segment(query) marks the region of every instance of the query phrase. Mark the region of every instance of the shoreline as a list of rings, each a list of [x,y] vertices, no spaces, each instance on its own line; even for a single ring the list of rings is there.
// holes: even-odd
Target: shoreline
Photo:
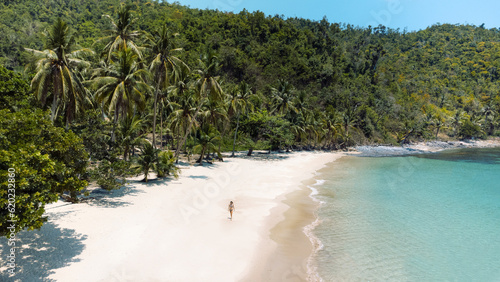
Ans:
[[[227,158],[222,162],[201,166],[182,166],[180,179],[152,180],[148,183],[138,182],[143,177],[137,177],[120,190],[106,191],[96,188],[85,202],[71,205],[61,201],[45,206],[48,220],[40,230],[20,232],[18,238],[19,242],[16,279],[24,280],[75,281],[241,281],[247,279],[258,262],[266,261],[279,246],[271,237],[272,229],[286,218],[289,207],[295,206],[296,200],[287,198],[292,193],[296,193],[301,200],[310,201],[310,197],[304,197],[303,182],[314,177],[314,173],[345,153],[303,152],[284,154],[269,154],[259,159],[239,158]],[[236,209],[230,222],[227,207],[230,200],[234,200]],[[0,239],[0,256],[4,256],[6,242]],[[306,217],[306,224],[310,223]],[[0,272],[4,276],[3,268]]]
[[[261,242],[258,249],[265,250],[254,261],[247,276],[240,281],[322,281],[316,272],[316,268],[312,262],[313,255],[321,248],[321,242],[313,233],[314,229],[320,222],[317,212],[322,202],[314,198],[315,185],[320,185],[317,173],[331,164],[348,155],[344,152],[331,152],[332,159],[317,166],[310,178],[302,181],[298,189],[280,197],[279,204],[270,213],[278,215],[280,219],[269,225],[273,227],[269,231],[269,238]]]
[[[324,242],[325,246],[325,250],[320,258],[322,268],[319,269],[324,276],[320,276],[320,281],[324,281],[322,279],[326,279],[325,281],[328,281],[332,279],[336,280],[341,279],[339,280],[345,279],[345,277],[358,277],[356,276],[348,276],[351,274],[347,272],[347,275],[342,278],[343,275],[339,275],[335,276],[334,273],[337,271],[331,272],[330,266],[326,263],[326,259],[329,262],[333,262],[331,255],[336,252],[342,253],[338,250],[346,250],[348,248],[342,249],[349,244],[353,245],[352,241],[347,241],[347,240],[352,238],[352,229],[348,236],[343,238],[340,236],[335,236],[328,237],[333,234],[327,232],[332,228],[336,228],[341,221],[336,221],[322,226],[319,234]],[[420,154],[431,154],[438,152],[446,151],[445,156],[453,155],[451,156],[466,154],[478,154],[482,155],[484,152],[487,156],[489,154],[493,154],[494,158],[498,156],[498,148],[500,148],[500,142],[497,140],[493,142],[490,141],[486,142],[483,141],[466,144],[461,144],[457,143],[449,144],[451,146],[443,148],[438,144],[416,144],[409,146],[411,149],[417,149],[414,147],[418,146],[419,150],[421,150]],[[332,166],[339,166],[336,168],[342,167],[342,169],[351,170],[353,168],[357,176],[354,175],[348,178],[356,178],[360,175],[360,171],[357,169],[367,169],[374,170],[373,163],[379,162],[377,160],[369,161],[370,160],[363,161],[363,159],[355,158],[356,157],[367,157],[362,155],[362,153],[358,153],[350,152],[347,157],[343,158],[338,162],[332,163]],[[336,200],[337,192],[340,196],[339,190],[346,194],[341,195],[342,199],[341,201],[345,199],[347,194],[349,193],[350,189],[343,189],[343,183],[349,183],[350,182],[335,183],[336,179],[343,179],[343,174],[337,173],[335,174],[335,178],[332,177],[334,172],[335,172],[335,168],[331,167],[331,171],[332,175],[328,176],[326,169],[324,170],[325,174],[323,179],[327,179],[327,181],[332,181],[332,186],[328,185],[333,190],[326,189],[319,193],[329,198],[328,202],[329,204],[328,206],[332,205],[338,207],[339,203],[335,204]],[[326,215],[326,213],[321,214],[320,220],[331,219],[332,214],[339,214],[337,213],[333,213],[329,206],[322,211],[328,211],[330,216]],[[348,262],[347,260],[343,261],[338,259],[334,265],[339,266],[339,269],[345,268],[344,262]],[[351,217],[351,220],[345,220],[340,224],[356,224],[357,220],[353,222]],[[356,260],[352,261],[352,258],[349,257],[349,253],[347,250],[343,255],[346,257],[351,259],[351,262],[356,263]],[[378,146],[374,149],[381,148],[383,153],[385,153],[385,149],[389,146]],[[408,154],[390,155],[394,157],[410,155],[416,155],[413,153],[412,154]],[[383,196],[378,197],[375,199],[391,198],[384,193]],[[347,162],[356,161],[355,166],[347,164],[342,162]],[[380,154],[372,157],[383,157],[388,156],[385,154]],[[437,159],[442,160],[437,155],[435,159],[432,155],[430,157],[431,160]],[[369,186],[371,182],[366,182],[365,180],[364,184],[371,188],[370,186]],[[343,206],[351,208],[356,206],[350,205],[351,206],[345,205]],[[339,242],[338,238],[346,239],[345,243],[343,239]],[[306,281],[317,281],[315,280],[309,279]],[[353,192],[350,196],[354,195],[357,192]],[[344,210],[344,213],[350,213],[348,209],[347,212]],[[363,200],[366,201],[368,197],[363,198]],[[370,264],[370,269],[374,268]],[[488,150],[491,148],[496,148],[492,150]],[[382,158],[378,159],[383,162]],[[422,167],[419,167],[418,170],[422,169]],[[382,177],[380,181],[384,181]],[[369,198],[370,201],[374,198]],[[434,202],[439,204],[439,201]],[[455,159],[450,158],[451,161]],[[482,149],[486,149],[483,152]],[[490,184],[489,187],[493,187]],[[390,276],[384,276],[387,277],[392,277]],[[414,157],[419,157],[418,155]],[[491,162],[486,162],[489,164]],[[320,199],[325,199],[324,197]],[[335,216],[332,218],[337,218]],[[352,273],[357,273],[356,271]],[[387,193],[391,193],[390,191]],[[340,205],[342,206],[342,202]],[[419,156],[422,157],[423,155]],[[346,184],[344,185],[350,185]]]
[[[289,206],[288,210],[284,212],[284,219],[276,225],[271,232],[280,233],[295,232],[297,239],[294,240],[294,246],[288,242],[279,241],[275,239],[281,247],[281,254],[279,249],[275,248],[274,253],[270,256],[266,267],[259,266],[255,268],[257,273],[265,273],[259,278],[265,278],[261,281],[287,281],[309,281],[318,282],[323,281],[317,271],[317,267],[314,263],[314,255],[323,247],[321,241],[314,234],[314,229],[322,222],[317,213],[323,202],[313,196],[319,192],[313,187],[322,185],[323,180],[319,178],[321,169],[318,169],[314,177],[302,183],[301,190],[288,194],[286,198],[283,202]],[[328,164],[347,156],[366,157],[375,157],[398,156],[433,153],[440,152],[445,150],[479,148],[493,148],[500,147],[500,137],[495,139],[470,141],[451,141],[447,142],[439,141],[433,141],[421,142],[400,147],[382,146],[358,146],[354,148],[347,153],[343,153],[333,161]],[[309,255],[300,262],[296,259],[294,260],[287,257],[283,254],[283,250],[288,250],[297,249],[297,245],[308,245]],[[288,275],[285,277],[278,277],[272,275],[272,269],[278,269],[282,272]],[[249,279],[243,281],[256,281],[255,278],[260,276],[251,275]],[[299,224],[300,217],[309,219]],[[308,203],[304,205],[304,198],[310,199]],[[306,235],[307,241],[301,239],[302,235]],[[300,228],[301,234],[297,236],[297,232]],[[298,208],[307,204],[307,208]],[[287,262],[286,266],[283,265],[283,260]],[[278,226],[280,225],[287,226],[288,228]],[[327,163],[322,169],[328,167]],[[302,258],[306,257],[302,252]],[[274,233],[274,237],[279,236]]]
[[[429,141],[400,146],[373,145],[359,146],[353,147],[355,155],[363,157],[375,157],[398,156],[432,153],[439,152],[444,150],[457,149],[484,148],[491,148],[500,147],[500,138],[493,138],[495,139],[483,140],[453,141]]]
[[[321,220],[318,215],[319,209],[324,202],[320,200],[315,197],[319,192],[314,186],[322,186],[325,180],[315,178],[316,181],[317,182],[307,187],[311,190],[309,197],[317,204],[313,212],[314,217],[314,221],[308,225],[303,228],[303,231],[306,235],[311,243],[312,247],[312,251],[307,260],[307,281],[321,282],[323,281],[317,269],[317,265],[315,265],[314,259],[316,255],[323,247],[321,240],[314,234],[314,231],[321,222]],[[346,156],[342,156],[340,159]],[[328,166],[324,168],[325,170]]]
[[[366,146],[358,146],[350,149],[349,152],[339,158],[346,157],[388,157],[407,156],[411,155],[435,153],[447,150],[460,149],[468,149],[475,148],[479,149],[492,148],[500,148],[500,138],[493,138],[495,139],[470,141],[451,141],[447,142],[439,141],[434,141],[420,142],[399,147],[382,145]],[[313,211],[314,215],[314,221],[311,221],[310,224],[304,227],[304,232],[310,240],[313,247],[307,263],[307,279],[300,279],[306,281],[320,282],[323,281],[317,270],[317,266],[313,265],[314,255],[323,248],[321,241],[314,234],[314,229],[322,222],[317,214],[318,210],[321,206],[322,202],[313,196],[319,192],[314,186],[320,186],[324,180],[315,177],[317,183],[306,186],[311,192],[308,197],[316,203],[316,207]],[[319,170],[319,176],[322,170]]]
[[[94,198],[79,204],[70,204],[61,201],[46,206],[47,223],[38,231],[20,232],[18,238],[22,246],[18,249],[20,273],[13,278],[23,280],[44,279],[55,281],[108,281],[113,280],[156,281],[164,279],[179,281],[285,281],[315,281],[322,280],[315,273],[311,260],[316,250],[320,249],[321,243],[313,234],[314,228],[321,222],[316,214],[321,204],[314,199],[314,187],[319,179],[320,170],[346,156],[356,155],[364,156],[358,152],[299,152],[263,155],[255,158],[227,158],[225,162],[202,166],[191,166],[181,165],[182,173],[178,180],[153,180],[148,183],[138,182],[142,177],[133,178],[131,183],[121,189],[108,192],[98,188],[99,194],[91,194]],[[488,148],[500,146],[499,140],[459,144],[443,148],[442,143],[416,144],[404,147],[424,153],[459,148]],[[228,221],[227,206],[229,200],[235,200],[236,208],[233,221]],[[385,150],[390,147],[379,146],[374,148]],[[0,238],[0,245],[5,248],[5,242]],[[4,269],[0,267],[0,274],[4,276]],[[6,255],[0,248],[0,256]]]
[[[280,197],[280,205],[271,210],[271,214],[279,215],[280,220],[270,224],[271,228],[268,232],[268,237],[263,240],[258,248],[263,252],[256,257],[248,274],[242,281],[305,281],[308,276],[308,259],[315,251],[308,235],[304,232],[304,228],[311,222],[315,220],[314,212],[316,208],[315,204],[309,196],[308,188],[302,187],[300,189],[287,194]]]

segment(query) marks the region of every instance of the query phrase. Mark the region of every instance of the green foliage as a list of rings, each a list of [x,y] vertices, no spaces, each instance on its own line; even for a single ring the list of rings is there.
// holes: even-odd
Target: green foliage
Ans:
[[[250,113],[241,123],[242,131],[247,134],[251,138],[253,142],[257,142],[259,140],[264,140],[270,145],[269,149],[280,149],[286,146],[291,145],[293,138],[290,128],[290,123],[281,116],[275,116],[271,115],[265,110]]]
[[[196,161],[202,165],[203,158],[206,152],[207,156],[210,152],[214,152],[218,154],[219,158],[221,157],[221,153],[218,149],[217,145],[220,138],[217,133],[213,128],[207,126],[199,130],[195,136],[195,140],[196,144],[193,148],[193,151],[199,153],[200,155],[199,159]]]
[[[45,220],[43,216],[45,204],[57,201],[59,196],[68,193],[72,201],[77,201],[77,195],[88,183],[82,179],[86,171],[88,157],[80,138],[70,131],[66,132],[62,129],[53,126],[47,114],[39,110],[24,110],[17,112],[11,112],[7,110],[0,110],[0,174],[2,187],[7,187],[8,171],[9,167],[15,169],[15,208],[16,232],[26,228],[31,229],[40,228]],[[0,209],[0,235],[5,235],[7,229],[8,209]],[[6,208],[8,190],[1,188],[0,193],[0,205]]]
[[[176,3],[142,0],[131,2],[127,5],[118,0],[89,1],[64,0],[56,3],[50,0],[32,1],[21,0],[5,3],[0,16],[0,31],[11,36],[0,39],[0,60],[12,69],[24,66],[30,58],[21,48],[41,49],[51,41],[43,41],[43,32],[62,17],[75,32],[73,38],[75,43],[105,54],[105,66],[99,65],[97,57],[91,58],[92,68],[111,68],[113,53],[125,49],[134,54],[139,69],[148,64],[153,75],[146,83],[155,90],[154,97],[157,101],[169,85],[173,86],[182,81],[196,95],[195,108],[200,105],[199,96],[210,95],[213,100],[223,100],[231,85],[246,82],[255,94],[255,107],[284,115],[293,128],[296,142],[300,145],[332,147],[331,139],[343,146],[357,142],[392,142],[400,136],[406,139],[433,139],[440,133],[455,136],[459,129],[448,116],[428,118],[422,107],[426,105],[434,105],[441,111],[455,112],[459,110],[476,119],[486,134],[491,135],[498,131],[498,103],[492,103],[498,96],[496,89],[500,88],[500,59],[497,55],[500,49],[498,30],[466,25],[435,25],[421,31],[403,32],[382,26],[365,28],[304,19],[267,16],[260,12],[243,11],[237,14],[187,8]],[[143,106],[142,98],[134,95],[115,111],[119,95],[101,95],[104,89],[100,89],[97,101],[105,101],[106,112],[111,115],[121,111],[134,111],[132,100],[137,97]],[[332,105],[345,120],[343,129],[337,128],[337,137],[326,137],[333,131],[327,127],[325,109]],[[172,131],[183,144],[200,119],[195,110],[182,132]],[[153,124],[156,129],[158,102],[145,101],[147,105],[153,105]],[[417,127],[408,135],[405,131],[407,119]],[[113,77],[110,72],[99,74],[101,87],[107,84],[102,77]],[[200,67],[195,73],[189,74],[188,68]],[[226,132],[221,125],[217,126],[223,136]],[[237,117],[227,109],[230,119]],[[296,97],[302,92],[306,99]],[[310,112],[320,111],[312,117]]]
[[[159,177],[176,176],[178,171],[174,164],[183,149],[188,157],[197,152],[200,164],[204,157],[230,147],[237,148],[280,150],[292,148],[321,149],[339,149],[361,143],[405,143],[416,140],[437,139],[444,135],[463,138],[484,137],[500,133],[500,108],[500,35],[499,30],[467,25],[435,25],[421,31],[403,32],[382,26],[363,28],[321,21],[265,15],[261,12],[224,13],[219,11],[192,9],[167,1],[139,0],[124,3],[120,0],[44,0],[36,1],[19,0],[0,3],[0,43],[0,76],[0,107],[2,111],[0,132],[1,160],[2,170],[12,164],[19,167],[20,185],[26,195],[19,198],[24,227],[41,227],[44,203],[54,201],[60,193],[69,192],[73,200],[85,184],[84,176],[106,189],[114,189],[121,186],[131,164],[135,173],[144,175],[147,182],[148,172],[155,171]],[[43,107],[51,109],[53,125],[66,126],[66,131],[52,125],[45,114],[37,109],[37,97]],[[156,149],[159,143],[175,150],[175,155]],[[87,156],[90,156],[92,170],[86,175]],[[31,91],[23,78],[32,76]],[[9,70],[25,70],[24,76]],[[134,147],[140,145],[142,150],[136,155]],[[147,141],[151,131],[153,143]],[[162,142],[156,142],[158,132]]]
[[[88,110],[85,119],[79,119],[72,128],[76,133],[82,136],[82,140],[86,150],[89,154],[91,162],[88,172],[89,181],[95,181],[102,188],[108,190],[117,189],[123,186],[126,182],[125,177],[130,175],[129,169],[130,163],[118,157],[125,151],[120,150],[127,147],[125,145],[131,146],[137,140],[135,123],[129,124],[126,121],[122,122],[118,128],[118,138],[117,142],[111,142],[111,136],[112,126],[103,120],[102,114],[95,110]],[[129,119],[136,123],[138,119]]]
[[[109,116],[113,116],[113,120],[116,124],[120,119],[125,119],[128,115],[132,115],[135,109],[143,110],[145,105],[145,99],[151,88],[148,84],[145,83],[145,78],[148,74],[145,69],[141,68],[136,54],[129,49],[120,49],[112,54],[114,60],[109,64],[95,70],[94,78],[88,83],[95,91],[95,101],[102,105]]]
[[[126,181],[125,176],[129,174],[130,163],[123,160],[116,159],[109,161],[105,159],[101,161],[97,167],[90,171],[90,175],[91,179],[96,181],[97,185],[99,185],[102,189],[109,190],[118,189],[125,185]]]
[[[64,119],[67,126],[82,109],[86,96],[86,91],[77,72],[78,68],[87,67],[89,66],[88,62],[80,59],[81,53],[94,53],[88,49],[82,49],[74,50],[74,39],[66,22],[58,18],[56,21],[46,33],[46,49],[42,51],[27,48],[25,49],[37,57],[35,68],[36,73],[31,82],[31,86],[36,96],[41,102],[45,106],[48,97],[51,96],[52,101],[51,110],[52,113],[51,118],[54,122],[59,113],[64,113]]]
[[[143,182],[148,182],[148,175],[150,170],[155,168],[158,161],[158,156],[159,150],[154,148],[152,144],[147,141],[143,141],[141,153],[135,160],[135,164],[133,168],[135,171],[136,175],[143,174],[144,176]]]
[[[31,106],[34,102],[31,95],[29,95],[29,85],[27,81],[23,79],[20,74],[9,70],[4,67],[5,66],[0,65],[0,109],[19,110],[23,108],[27,108]]]
[[[127,117],[121,121],[119,125],[117,134],[118,136],[117,141],[123,149],[123,159],[126,161],[129,157],[131,149],[134,150],[134,147],[141,144],[144,140],[144,135],[142,132],[145,128],[143,119],[136,115],[131,117]]]
[[[459,131],[459,137],[464,138],[462,139],[480,138],[484,135],[482,131],[480,126],[467,119],[463,121]]]
[[[118,19],[116,22],[109,14],[104,16],[109,19],[111,24],[111,29],[105,31],[108,35],[100,39],[99,41],[108,41],[104,48],[104,54],[109,63],[112,59],[113,52],[121,50],[129,50],[141,59],[142,59],[142,53],[137,45],[134,41],[140,36],[141,32],[133,29],[133,24],[135,23],[136,19],[132,17],[131,10],[131,6],[121,3],[121,4],[117,12]]]
[[[155,170],[157,174],[157,177],[164,177],[171,176],[175,178],[179,177],[180,170],[179,168],[175,166],[175,160],[174,153],[171,151],[162,151],[158,153],[158,162],[155,167]]]
[[[112,128],[109,123],[106,123],[103,118],[101,113],[97,110],[90,110],[86,112],[85,118],[78,119],[78,124],[73,124],[72,130],[81,137],[86,150],[89,154],[91,161],[99,161],[104,159],[111,160],[118,152],[115,144],[111,141],[111,134]]]

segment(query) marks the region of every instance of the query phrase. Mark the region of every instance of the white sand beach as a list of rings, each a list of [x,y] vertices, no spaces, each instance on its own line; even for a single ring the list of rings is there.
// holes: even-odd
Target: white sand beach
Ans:
[[[287,154],[256,155],[248,158],[243,155],[210,165],[198,166],[181,165],[182,174],[178,180],[167,179],[156,180],[152,174],[150,183],[139,182],[142,177],[131,180],[125,187],[114,191],[94,190],[89,201],[77,204],[60,201],[46,206],[46,214],[49,219],[40,230],[20,232],[16,243],[16,275],[7,281],[276,281],[295,281],[312,280],[308,271],[308,257],[312,251],[312,244],[302,231],[315,220],[313,212],[318,207],[308,196],[310,192],[306,185],[314,183],[315,172],[347,153],[296,152]],[[472,147],[495,147],[500,145],[500,141],[496,140],[468,142],[435,142],[414,144],[403,148],[393,147],[358,147],[358,152],[380,155],[399,153],[430,152],[453,148]],[[232,199],[235,203],[236,209],[233,221],[229,220],[227,205]],[[3,237],[0,241],[0,257],[5,257],[8,249]],[[6,267],[2,266],[0,270],[0,278],[6,278]]]
[[[14,277],[28,282],[29,278],[59,281],[247,281],[260,276],[255,270],[265,271],[263,267],[255,267],[269,260],[277,245],[270,237],[270,230],[284,219],[289,206],[282,202],[287,195],[304,187],[301,183],[313,177],[316,171],[344,154],[340,153],[297,152],[288,154],[270,155],[274,160],[238,158],[226,158],[224,162],[201,166],[183,166],[179,180],[159,180],[146,183],[134,181],[118,191],[106,192],[89,203],[71,204],[60,202],[47,206],[48,221],[39,231],[23,232],[19,235],[19,242],[24,246],[18,250],[18,275]],[[226,207],[230,200],[234,201],[236,208],[232,222]]]

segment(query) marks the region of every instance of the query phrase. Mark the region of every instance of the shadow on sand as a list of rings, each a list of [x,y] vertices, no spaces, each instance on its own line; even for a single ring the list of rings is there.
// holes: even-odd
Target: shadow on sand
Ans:
[[[189,178],[196,179],[208,179],[208,177],[203,175],[190,175],[192,176],[188,176]]]
[[[16,264],[15,275],[11,277],[6,270],[2,269],[6,266],[4,263],[10,249],[7,238],[0,238],[0,252],[2,272],[0,272],[0,281],[56,281],[48,278],[57,269],[68,265],[72,262],[76,262],[80,260],[75,258],[83,251],[84,247],[83,242],[87,237],[73,232],[75,230],[58,228],[53,222],[46,222],[40,230],[20,232],[16,238],[15,245]]]
[[[248,157],[246,153],[242,153],[236,154],[237,157],[245,159],[259,160],[266,161],[271,161],[288,159],[290,154],[293,154],[290,152],[274,152],[274,151],[270,153],[267,151],[253,151],[252,155]]]
[[[92,190],[88,196],[82,198],[82,202],[86,203],[92,206],[96,206],[108,208],[113,208],[127,206],[132,204],[132,203],[123,199],[123,197],[128,196],[136,196],[144,192],[141,187],[135,184],[140,184],[144,185],[148,188],[155,187],[159,187],[166,186],[176,180],[171,177],[167,177],[165,178],[150,178],[147,183],[140,180],[129,180],[127,185],[123,186],[119,189],[113,190],[107,190],[100,188],[96,188]]]
[[[10,276],[7,270],[6,260],[12,247],[8,245],[8,241],[5,237],[0,238],[0,282],[7,281],[56,281],[48,278],[56,269],[64,267],[73,262],[77,262],[80,260],[75,258],[84,250],[84,242],[88,236],[77,233],[71,229],[60,228],[55,224],[52,221],[65,216],[76,211],[61,212],[53,213],[50,216],[51,221],[44,223],[40,230],[28,231],[23,231],[17,234],[15,243],[16,267],[14,276]],[[147,183],[133,180],[119,189],[109,191],[99,188],[93,189],[88,196],[82,197],[82,204],[109,208],[113,208],[131,205],[131,202],[123,198],[127,196],[135,196],[143,192],[141,187],[136,187],[136,183],[142,183],[147,187],[164,186],[175,180],[171,178],[161,178],[159,179],[152,179]],[[73,205],[72,203],[68,203],[52,207],[46,207],[47,210],[54,209],[67,205]]]
[[[130,205],[131,203],[122,199],[125,196],[135,196],[143,192],[141,191],[133,185],[127,185],[118,189],[109,191],[104,189],[99,188],[95,189],[90,192],[89,196],[83,198],[82,201],[92,206],[96,206],[108,208],[112,208],[126,206]]]

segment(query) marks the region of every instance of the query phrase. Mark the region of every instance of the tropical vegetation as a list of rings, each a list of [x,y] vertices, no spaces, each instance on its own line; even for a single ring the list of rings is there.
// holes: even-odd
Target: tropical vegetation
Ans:
[[[255,150],[335,150],[358,144],[402,144],[420,140],[485,138],[500,135],[500,30],[480,26],[443,24],[412,32],[381,26],[364,28],[338,23],[268,15],[244,10],[238,13],[193,9],[165,1],[145,0],[122,1],[116,0],[43,0],[37,1],[17,0],[0,2],[0,55],[0,161],[2,186],[8,168],[15,167],[20,179],[18,205],[21,212],[19,228],[39,228],[43,222],[43,206],[61,196],[75,202],[88,183],[95,183],[103,189],[116,189],[125,184],[127,175],[141,174],[149,182],[148,174],[154,173],[159,177],[178,177],[177,164],[194,154],[199,165],[223,159],[221,152],[245,151],[248,156]],[[5,231],[7,213],[4,209],[0,214],[0,232]],[[5,204],[4,190],[0,190],[0,204]]]

